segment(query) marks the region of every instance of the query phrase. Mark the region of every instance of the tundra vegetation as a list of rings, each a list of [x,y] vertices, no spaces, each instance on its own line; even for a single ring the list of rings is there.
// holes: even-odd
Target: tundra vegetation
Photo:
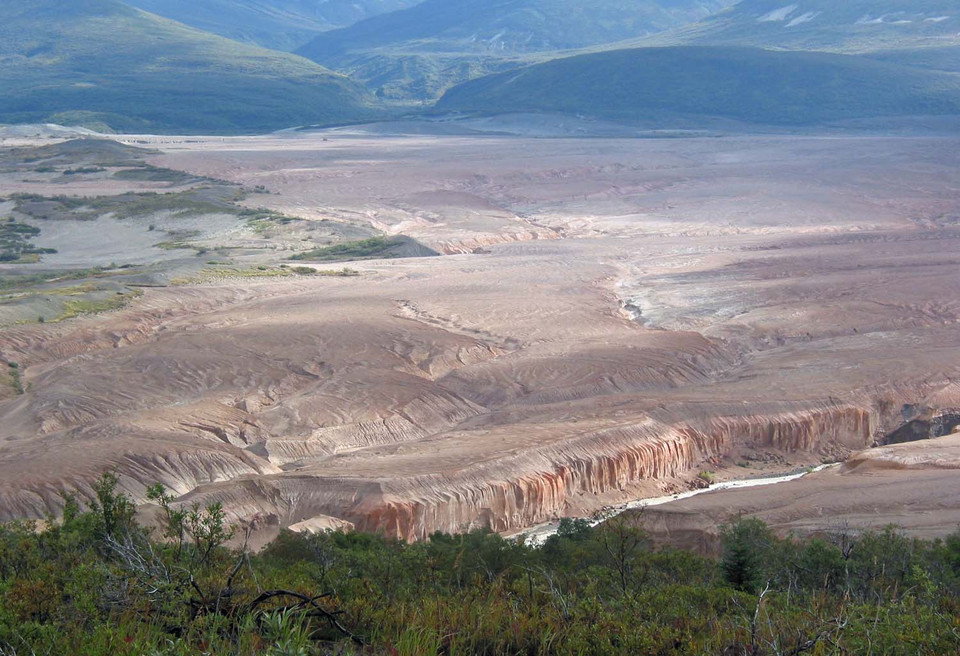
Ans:
[[[740,519],[725,527],[719,559],[652,545],[637,517],[621,517],[592,528],[583,520],[566,520],[541,548],[481,531],[460,535],[437,534],[415,545],[363,533],[282,534],[259,553],[226,545],[242,541],[243,531],[229,527],[222,506],[180,506],[159,484],[148,491],[158,519],[152,530],[137,524],[134,502],[118,489],[118,478],[108,473],[95,484],[84,509],[75,498],[66,498],[61,519],[42,523],[14,522],[0,526],[0,654],[144,655],[231,654],[249,655],[372,654],[394,655],[499,654],[948,654],[960,650],[960,531],[941,541],[909,539],[892,527],[875,533],[844,533],[807,539],[779,539],[758,519]]]

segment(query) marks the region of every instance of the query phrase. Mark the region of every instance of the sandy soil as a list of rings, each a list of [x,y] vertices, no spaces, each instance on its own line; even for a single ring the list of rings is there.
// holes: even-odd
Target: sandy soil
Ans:
[[[658,540],[709,552],[717,549],[720,524],[741,515],[761,518],[780,533],[797,535],[882,530],[892,523],[913,535],[926,538],[942,537],[960,528],[960,434],[926,441],[880,448],[856,454],[841,467],[809,475],[801,479],[769,487],[713,492],[641,511],[643,520]]]
[[[746,460],[753,469],[786,470],[859,452],[916,417],[960,408],[960,194],[960,143],[947,139],[870,138],[576,139],[287,133],[260,138],[144,139],[162,151],[151,163],[270,190],[256,202],[294,216],[368,224],[389,233],[410,235],[447,254],[443,257],[350,264],[362,275],[346,278],[221,281],[200,286],[152,289],[124,310],[56,325],[12,327],[0,335],[0,355],[20,365],[27,392],[0,402],[0,517],[37,516],[58,506],[61,489],[89,490],[90,479],[112,466],[139,499],[146,485],[160,480],[188,500],[217,500],[268,537],[282,526],[350,525],[409,538],[482,526],[508,531],[633,497],[683,490],[702,471],[723,472]],[[953,500],[941,516],[933,509],[927,525],[953,522]]]

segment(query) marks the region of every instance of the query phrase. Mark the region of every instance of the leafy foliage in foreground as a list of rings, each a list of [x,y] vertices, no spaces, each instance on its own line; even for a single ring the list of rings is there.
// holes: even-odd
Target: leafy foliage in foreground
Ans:
[[[641,527],[626,517],[592,528],[584,521],[563,521],[559,533],[538,549],[482,531],[461,536],[437,535],[413,546],[373,535],[333,533],[304,536],[285,532],[261,553],[252,555],[223,547],[232,534],[221,507],[180,507],[159,485],[148,492],[159,508],[162,527],[151,534],[135,525],[133,504],[116,489],[117,480],[108,474],[95,486],[96,500],[86,513],[69,501],[62,522],[43,528],[21,522],[0,526],[0,654],[144,655],[233,654],[245,655],[379,654],[395,656],[451,654],[731,654],[947,654],[960,648],[960,534],[936,543],[911,540],[890,529],[880,533],[805,541],[779,540],[758,520],[742,520],[726,528],[722,562],[675,550],[653,548]]]

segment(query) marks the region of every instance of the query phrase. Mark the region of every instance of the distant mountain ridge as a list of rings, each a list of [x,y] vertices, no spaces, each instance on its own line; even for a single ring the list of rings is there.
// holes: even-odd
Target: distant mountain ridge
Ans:
[[[541,52],[583,47],[661,31],[697,20],[732,4],[735,0],[426,0],[405,10],[384,14],[359,22],[352,26],[321,35],[299,51],[306,56],[319,57],[375,48],[420,46],[429,51],[488,53],[492,52],[509,53]]]
[[[501,67],[514,65],[528,55],[600,44],[653,33],[696,21],[732,4],[736,0],[427,0],[410,8],[370,18],[346,28],[322,34],[296,52],[327,66],[352,74],[372,88],[384,87],[388,95],[430,98],[452,83]]]
[[[131,7],[116,0],[19,0],[15,3],[0,3],[0,107],[0,123],[57,123],[126,131],[243,132],[263,131],[305,124],[338,122],[371,115],[369,95],[355,83],[302,58],[242,44],[187,27]]]
[[[652,122],[667,127],[716,119],[763,125],[804,126],[867,119],[914,116],[960,116],[960,74],[916,69],[854,56],[811,52],[775,51],[744,47],[698,46],[615,50],[560,59],[470,81],[449,90],[437,104],[438,110],[486,114],[551,112],[582,115],[631,123]]]
[[[698,23],[642,40],[643,45],[675,44],[724,45],[742,45],[775,48],[861,53],[877,50],[960,45],[960,3],[955,0],[743,0],[737,4]]]
[[[304,45],[320,32],[344,27],[369,17],[410,7],[421,0],[124,0],[127,4],[221,36],[274,49],[292,51]]]

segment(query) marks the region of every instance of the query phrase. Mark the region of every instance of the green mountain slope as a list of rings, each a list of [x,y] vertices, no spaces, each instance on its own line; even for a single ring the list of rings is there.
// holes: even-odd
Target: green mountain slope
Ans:
[[[305,44],[320,32],[343,27],[372,16],[405,8],[417,4],[418,0],[155,0],[125,0],[127,4],[221,36],[274,49],[291,51]]]
[[[960,45],[949,47],[923,47],[887,50],[865,53],[864,56],[874,59],[923,68],[945,71],[960,72]]]
[[[362,87],[303,58],[253,47],[202,32],[121,4],[115,0],[19,0],[0,5],[0,123],[52,122],[128,131],[177,132],[255,132],[311,123],[333,123],[369,115],[369,99]]]
[[[422,99],[434,97],[449,85],[488,71],[513,65],[531,55],[600,44],[653,33],[690,23],[732,4],[734,0],[427,0],[408,9],[374,17],[346,28],[321,34],[297,52],[325,65],[347,72],[389,97]]]
[[[773,48],[834,51],[839,52],[864,52],[876,50],[960,45],[960,3],[953,0],[743,0],[742,2],[699,23],[646,40],[643,45],[692,44],[729,45],[746,45]]]
[[[484,113],[533,112],[573,113],[617,120],[674,122],[678,119],[720,118],[760,124],[807,125],[850,119],[920,115],[960,115],[960,75],[922,70],[857,57],[822,53],[780,52],[749,48],[715,47],[670,47],[611,51],[561,59],[468,82],[449,90],[436,106],[439,110]]]

